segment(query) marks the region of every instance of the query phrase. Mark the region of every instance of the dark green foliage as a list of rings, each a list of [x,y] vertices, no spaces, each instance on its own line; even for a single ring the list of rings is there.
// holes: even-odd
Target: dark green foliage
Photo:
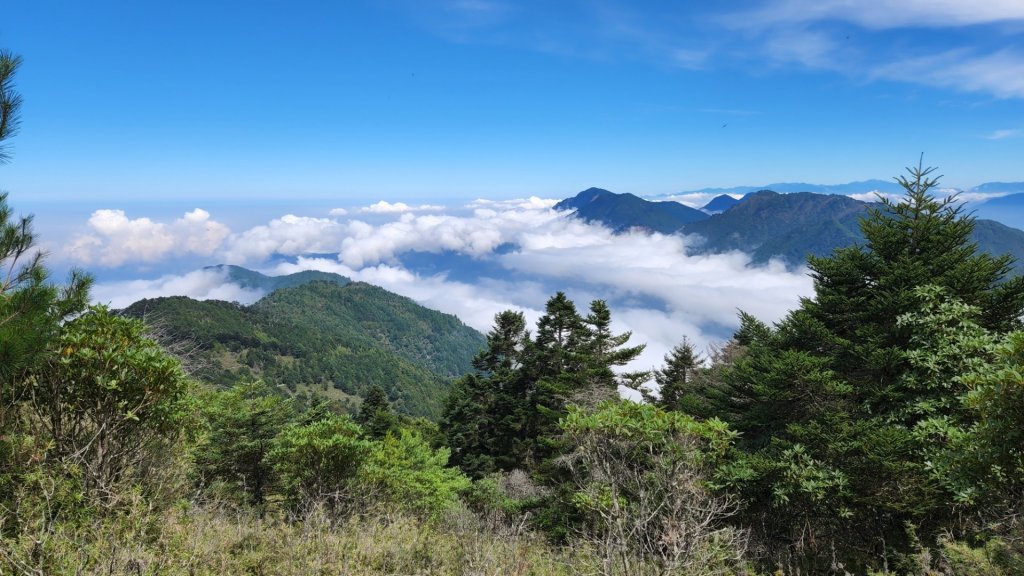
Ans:
[[[42,360],[46,346],[58,335],[60,323],[82,311],[88,302],[88,292],[92,282],[91,278],[79,272],[73,272],[67,285],[60,287],[49,282],[49,273],[43,265],[43,254],[36,246],[31,217],[15,218],[7,202],[7,194],[0,192],[0,385],[0,430],[6,420],[6,412],[21,396],[24,390],[14,384],[23,378],[26,371]]]
[[[262,506],[270,492],[277,487],[278,479],[269,456],[277,436],[294,417],[290,403],[260,381],[237,384],[229,390],[221,392],[208,392],[203,407],[203,414],[207,422],[208,431],[196,453],[196,467],[202,484],[218,483],[227,489],[227,495],[245,500],[255,506]]]
[[[375,385],[368,392],[361,405],[356,420],[368,437],[375,439],[381,439],[389,433],[395,430],[397,426],[397,419],[393,413],[385,391],[379,386]]]
[[[656,404],[664,410],[685,412],[692,414],[694,410],[688,409],[688,405],[696,401],[692,389],[695,369],[701,364],[702,360],[699,355],[695,353],[691,344],[685,338],[682,342],[673,348],[669,354],[665,356],[665,367],[653,373],[655,380],[659,387],[659,396]]]
[[[16,134],[20,123],[20,117],[19,113],[22,100],[20,94],[15,91],[13,85],[13,79],[16,72],[21,63],[21,57],[4,50],[0,50],[0,164],[6,163],[9,159],[9,154],[3,142]]]
[[[933,546],[940,532],[953,526],[952,497],[932,473],[924,456],[930,440],[920,434],[919,424],[932,416],[957,411],[942,385],[918,378],[911,350],[922,344],[911,324],[897,319],[922,307],[916,287],[928,285],[982,311],[978,319],[981,326],[999,333],[1016,327],[1024,305],[1024,280],[1006,280],[1012,259],[979,254],[970,240],[973,224],[951,200],[937,200],[928,193],[936,184],[929,171],[918,168],[900,182],[908,192],[904,201],[875,207],[862,225],[866,246],[838,249],[830,258],[810,258],[816,294],[773,328],[744,316],[736,341],[747,350],[725,374],[717,396],[705,398],[740,433],[745,466],[735,480],[748,504],[745,514],[775,561],[810,572],[824,569],[838,558],[848,567],[881,567],[878,559],[887,557],[892,567],[909,560],[920,539]]]
[[[611,315],[605,301],[593,301],[587,318],[581,317],[572,301],[560,292],[548,300],[544,314],[537,322],[536,337],[531,340],[523,315],[509,310],[496,316],[494,329],[488,334],[488,348],[474,360],[478,372],[458,380],[449,394],[441,424],[453,453],[453,462],[473,477],[480,478],[496,470],[510,470],[517,467],[536,468],[544,464],[553,474],[553,459],[563,451],[559,422],[570,405],[596,406],[599,402],[616,396],[619,377],[611,369],[628,363],[643,350],[643,346],[626,347],[630,334],[612,334]]]
[[[506,311],[496,315],[494,328],[487,335],[487,348],[478,354],[473,363],[479,374],[469,374],[456,381],[449,391],[440,425],[446,436],[446,443],[452,451],[451,460],[473,478],[480,478],[496,470],[507,470],[523,463],[528,438],[525,432],[526,420],[535,386],[528,371],[532,344],[522,312]]]
[[[454,317],[423,308],[408,299],[367,284],[314,282],[278,290],[251,306],[176,297],[139,301],[125,310],[125,314],[144,318],[160,328],[170,340],[187,342],[199,349],[198,377],[225,386],[251,375],[257,375],[269,384],[281,385],[292,391],[330,391],[335,399],[363,395],[374,385],[382,387],[400,412],[436,418],[440,413],[448,379],[471,370],[471,360],[483,345],[483,338]]]

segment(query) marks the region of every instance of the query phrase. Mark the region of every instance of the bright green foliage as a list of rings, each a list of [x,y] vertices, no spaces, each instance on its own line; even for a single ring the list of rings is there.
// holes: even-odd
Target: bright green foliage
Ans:
[[[399,510],[430,518],[435,518],[457,506],[459,493],[470,486],[470,480],[457,469],[447,467],[449,453],[447,449],[434,450],[418,434],[404,430],[398,435],[389,435],[374,445],[359,474],[359,481],[364,492],[371,502],[389,509]]]
[[[378,385],[371,388],[360,407],[359,412],[355,420],[360,425],[367,436],[374,439],[381,439],[389,433],[397,429],[398,422],[392,411],[385,391]]]
[[[146,337],[142,322],[113,315],[105,307],[94,307],[64,326],[58,339],[52,343],[47,363],[32,372],[31,405],[44,432],[53,444],[53,456],[65,464],[82,466],[87,488],[108,489],[130,469],[144,464],[155,443],[168,443],[178,437],[189,418],[190,404],[186,402],[189,384],[177,360],[166,353],[152,340]]]
[[[900,324],[915,327],[914,349],[907,353],[914,371],[908,376],[908,382],[920,391],[920,400],[908,408],[919,420],[914,430],[924,444],[934,477],[952,491],[959,504],[981,504],[1011,509],[1024,504],[1024,414],[1024,332],[1016,331],[1000,337],[979,325],[980,310],[949,297],[944,290],[929,286],[916,291],[922,302],[922,311],[900,317]]]
[[[293,411],[289,402],[259,381],[237,384],[228,391],[209,393],[203,408],[204,415],[207,420],[208,430],[196,453],[196,468],[202,483],[216,482],[226,487],[230,496],[243,498],[253,505],[262,506],[268,495],[278,485],[278,478],[268,457],[277,436],[293,418]]]
[[[361,428],[346,416],[333,415],[321,420],[303,425],[294,424],[286,428],[277,436],[268,457],[279,479],[282,491],[294,506],[300,506],[323,502],[332,507],[336,507],[351,498],[351,482],[371,449],[371,442],[361,438]]]

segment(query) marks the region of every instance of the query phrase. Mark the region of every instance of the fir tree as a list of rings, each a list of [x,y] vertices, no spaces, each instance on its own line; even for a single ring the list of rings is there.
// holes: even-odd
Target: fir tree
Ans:
[[[361,426],[368,437],[375,439],[381,439],[396,428],[397,422],[386,393],[380,385],[374,385],[369,391],[363,401],[355,421]]]
[[[724,376],[715,396],[705,396],[741,435],[740,446],[750,455],[741,474],[748,517],[769,549],[785,551],[787,562],[814,573],[841,560],[849,570],[879,567],[878,558],[908,558],[921,538],[927,543],[952,526],[951,496],[929,473],[921,437],[913,429],[924,416],[916,405],[934,400],[935,387],[912,385],[907,351],[913,346],[913,326],[896,320],[920,307],[914,288],[933,284],[953,298],[984,311],[981,325],[998,333],[1016,327],[1024,307],[1024,278],[1007,279],[1012,259],[977,253],[969,238],[974,224],[954,199],[932,196],[939,179],[931,177],[933,170],[918,166],[897,181],[907,190],[902,202],[885,201],[861,222],[866,245],[839,249],[829,258],[810,258],[815,294],[773,328],[746,316],[735,338],[747,351]]]
[[[656,404],[664,410],[689,412],[684,408],[684,401],[691,392],[691,387],[694,371],[701,362],[700,356],[694,352],[692,345],[685,337],[682,342],[673,348],[665,357],[665,367],[655,372],[654,377],[659,387],[659,397]]]

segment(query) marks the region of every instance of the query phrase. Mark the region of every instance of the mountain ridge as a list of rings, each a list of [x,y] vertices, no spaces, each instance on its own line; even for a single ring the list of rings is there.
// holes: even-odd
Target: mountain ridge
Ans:
[[[224,386],[249,378],[259,378],[309,402],[315,396],[326,396],[342,402],[350,411],[374,384],[384,388],[396,409],[415,416],[438,417],[449,381],[472,370],[472,359],[485,343],[485,337],[453,316],[425,308],[410,299],[362,282],[353,282],[336,274],[320,273],[299,278],[326,277],[278,289],[249,306],[214,300],[199,300],[178,296],[139,300],[121,312],[128,316],[140,318],[156,327],[166,341],[193,348],[198,367],[195,375],[208,383]]]

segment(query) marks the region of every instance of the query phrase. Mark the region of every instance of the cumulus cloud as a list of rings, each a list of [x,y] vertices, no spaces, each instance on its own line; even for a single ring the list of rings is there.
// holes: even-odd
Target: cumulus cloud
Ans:
[[[444,206],[424,204],[417,206],[411,206],[402,202],[390,203],[386,201],[380,201],[376,203],[360,209],[361,213],[384,214],[398,214],[410,212],[436,212],[444,210]]]
[[[327,215],[334,217],[339,217],[344,216],[348,214],[348,210],[344,208],[334,208],[329,211]]]
[[[632,367],[646,369],[661,365],[663,356],[686,335],[701,349],[721,342],[737,324],[737,310],[741,308],[767,321],[777,320],[797,305],[799,296],[811,294],[811,281],[805,270],[791,271],[778,262],[752,267],[749,256],[739,252],[716,255],[690,255],[686,248],[697,239],[638,232],[618,235],[599,225],[589,224],[546,209],[527,210],[481,201],[472,213],[466,217],[405,215],[400,221],[375,226],[362,222],[354,223],[338,259],[301,257],[292,262],[278,264],[267,273],[282,274],[308,269],[334,272],[403,294],[431,308],[457,315],[466,323],[484,332],[490,328],[494,314],[506,309],[522,309],[532,322],[539,318],[545,302],[556,290],[565,290],[584,310],[591,299],[607,299],[612,306],[617,330],[634,332],[634,341],[648,343],[648,348]],[[503,272],[482,274],[471,283],[450,280],[445,274],[422,276],[402,267],[396,259],[404,250],[444,249],[497,263]],[[517,248],[496,255],[492,249],[507,242]],[[473,239],[476,231],[487,231],[488,236]]]
[[[141,299],[180,295],[200,300],[212,299],[238,302],[248,304],[257,301],[263,294],[259,290],[246,289],[236,284],[227,283],[226,272],[216,270],[204,269],[195,271],[182,275],[166,275],[156,279],[109,282],[101,282],[93,287],[92,296],[94,302],[107,304],[114,308],[123,308]]]
[[[87,223],[89,231],[75,236],[65,248],[66,255],[83,264],[97,264],[101,266],[118,266],[127,262],[156,262],[171,255],[178,256],[190,255],[209,256],[217,250],[231,232],[227,226],[212,219],[207,211],[198,208],[169,223],[158,222],[145,217],[130,219],[123,210],[103,209],[93,212]]]
[[[273,220],[265,225],[257,226],[231,237],[222,255],[226,262],[233,263],[259,262],[275,254],[292,256],[302,254],[336,252],[346,234],[346,226],[333,219],[296,216],[289,214]]]
[[[495,314],[507,309],[523,310],[532,324],[540,317],[546,301],[556,290],[565,290],[584,313],[591,299],[605,299],[612,306],[615,330],[634,332],[634,343],[647,343],[648,349],[630,368],[645,369],[660,366],[663,356],[685,335],[700,348],[722,341],[736,325],[739,307],[765,320],[776,321],[797,304],[799,296],[811,293],[811,282],[805,271],[793,271],[778,263],[754,267],[746,254],[691,255],[688,250],[695,238],[635,232],[617,235],[600,225],[583,222],[551,208],[555,201],[532,198],[509,201],[476,200],[458,214],[403,214],[395,220],[377,224],[288,215],[226,238],[212,258],[243,262],[258,269],[272,255],[289,255],[288,260],[263,265],[262,272],[275,275],[312,269],[333,272],[405,295],[426,306],[455,315],[481,332],[490,329]],[[228,284],[221,272],[203,271],[151,280],[100,284],[95,297],[121,307],[138,298],[176,294],[250,302],[262,295]],[[442,253],[459,259],[459,273],[422,273],[402,265],[402,256],[410,251]],[[134,226],[148,230],[157,224],[141,218]],[[128,226],[114,213],[112,229],[119,230]],[[105,230],[104,221],[95,223],[95,230]],[[174,249],[163,245],[156,252]]]
[[[525,235],[548,225],[558,226],[555,221],[568,222],[567,218],[547,207],[549,202],[539,201],[519,201],[513,204],[473,204],[480,207],[474,209],[471,217],[444,215],[423,215],[403,214],[398,220],[377,226],[357,220],[348,223],[347,236],[342,242],[339,259],[347,265],[356,268],[393,260],[397,254],[411,250],[430,252],[452,251],[476,257],[485,256],[504,243],[519,243]]]

